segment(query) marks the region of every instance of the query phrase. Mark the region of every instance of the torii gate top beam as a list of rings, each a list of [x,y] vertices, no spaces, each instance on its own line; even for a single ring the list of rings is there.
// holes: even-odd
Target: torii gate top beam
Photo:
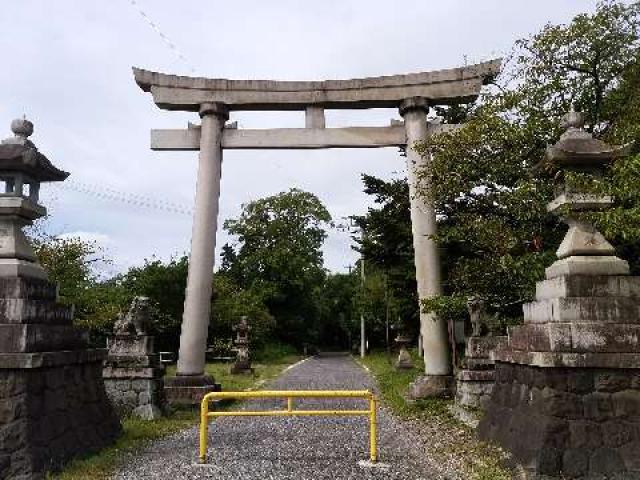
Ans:
[[[135,80],[142,90],[152,93],[154,101],[160,108],[168,110],[198,111],[203,103],[224,103],[229,110],[303,110],[310,106],[338,109],[391,108],[398,107],[403,100],[412,97],[424,97],[434,104],[448,104],[467,103],[476,99],[482,86],[492,79],[499,71],[501,62],[499,59],[464,67],[427,72],[346,80],[302,81],[246,80],[213,79],[171,75],[134,68]]]

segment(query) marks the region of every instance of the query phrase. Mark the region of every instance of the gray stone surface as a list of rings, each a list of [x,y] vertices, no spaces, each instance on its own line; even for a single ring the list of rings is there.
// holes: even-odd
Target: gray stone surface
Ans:
[[[118,414],[122,417],[131,415],[150,420],[160,417],[166,408],[163,378],[165,371],[158,354],[154,354],[154,337],[145,334],[149,321],[149,303],[147,297],[135,297],[126,316],[120,315],[114,327],[116,334],[108,339],[109,353],[102,372],[107,393]]]
[[[368,459],[368,420],[360,417],[246,418],[233,417],[214,420],[210,427],[209,448],[210,464],[203,466],[197,464],[197,429],[193,428],[158,442],[126,459],[122,467],[113,478],[120,480],[166,479],[171,480],[215,478],[221,480],[247,480],[251,479],[296,480],[382,479],[423,480],[458,479],[459,475],[454,471],[448,471],[445,466],[431,461],[420,448],[422,440],[382,407],[379,411],[379,431],[380,465],[374,468],[359,466],[357,462]],[[285,373],[268,387],[274,389],[376,389],[370,376],[348,357],[324,357],[310,359]],[[282,401],[248,401],[242,408],[283,408]],[[327,407],[329,400],[303,400],[296,406],[306,408]],[[361,404],[354,400],[331,400],[330,404],[342,409]]]
[[[218,102],[228,105],[231,110],[253,110],[304,109],[308,106],[319,104],[326,108],[363,108],[398,107],[402,99],[419,96],[427,98],[434,103],[465,103],[477,97],[483,84],[499,72],[502,60],[494,60],[458,68],[429,72],[345,80],[309,81],[241,80],[198,78],[170,75],[134,68],[135,80],[142,89],[152,93],[155,102],[159,107],[170,110],[198,111],[201,104]]]

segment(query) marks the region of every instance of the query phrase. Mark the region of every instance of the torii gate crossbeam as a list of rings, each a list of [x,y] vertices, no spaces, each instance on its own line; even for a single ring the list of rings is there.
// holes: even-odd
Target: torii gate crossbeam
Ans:
[[[413,145],[429,136],[457,126],[427,123],[429,106],[465,103],[475,100],[485,84],[500,71],[500,59],[455,69],[371,78],[304,82],[287,81],[210,79],[169,75],[134,68],[135,80],[142,90],[151,93],[157,106],[163,109],[198,112],[203,121],[200,126],[193,125],[181,130],[151,130],[151,145],[154,150],[200,150],[189,270],[181,334],[177,376],[167,382],[169,400],[195,402],[212,388],[212,381],[204,375],[205,355],[209,318],[223,149],[289,149],[401,147],[406,148],[418,296],[422,299],[441,294],[440,265],[437,246],[432,237],[436,232],[436,218],[433,205],[427,197],[418,194],[418,170],[428,166],[429,159],[418,154]],[[451,365],[446,324],[432,314],[420,312],[427,389],[436,395],[451,384]],[[364,108],[398,108],[405,122],[395,122],[387,127],[325,128],[324,109],[360,109]],[[226,124],[230,111],[305,110],[305,128],[245,130]]]

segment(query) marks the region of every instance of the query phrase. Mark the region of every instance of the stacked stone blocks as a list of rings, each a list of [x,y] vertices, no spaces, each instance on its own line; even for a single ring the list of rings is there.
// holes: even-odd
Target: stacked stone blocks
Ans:
[[[154,337],[146,334],[149,322],[149,300],[145,297],[136,297],[127,316],[119,318],[115,326],[116,333],[108,341],[109,354],[105,363],[103,374],[107,393],[118,413],[122,417],[131,415],[150,420],[162,416],[166,408],[163,379],[165,371],[158,354],[154,352]]]
[[[501,347],[506,341],[506,337],[500,336],[473,336],[468,339],[466,352],[461,369],[457,374],[456,404],[465,408],[474,409],[485,409],[490,398],[495,380],[495,363],[491,357],[492,352]]]
[[[558,260],[546,270],[546,279],[537,283],[535,301],[524,305],[524,325],[510,328],[508,345],[494,354],[496,365],[496,381],[486,414],[478,426],[481,437],[496,441],[511,451],[529,479],[640,479],[640,278],[630,276],[627,262],[615,256],[615,250],[593,226],[580,219],[579,212],[599,210],[611,204],[612,198],[571,191],[571,185],[566,185],[547,210],[560,214],[570,228],[557,252]],[[600,174],[603,167],[625,152],[594,139],[585,131],[579,114],[570,113],[566,122],[567,130],[556,144],[548,149],[545,159],[573,170]]]
[[[72,317],[71,308],[56,303],[56,287],[45,280],[25,278],[6,278],[0,278],[0,331],[6,332],[0,338],[0,478],[29,479],[44,478],[46,471],[55,470],[74,456],[98,450],[112,443],[120,431],[120,426],[106,395],[101,378],[102,363],[106,355],[106,351],[87,349],[84,343],[85,333],[70,325]]]

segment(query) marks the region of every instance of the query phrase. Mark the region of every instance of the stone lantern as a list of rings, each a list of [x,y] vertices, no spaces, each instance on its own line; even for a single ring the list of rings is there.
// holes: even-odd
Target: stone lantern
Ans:
[[[35,255],[22,229],[37,219],[46,215],[46,209],[38,203],[40,186],[42,182],[64,181],[70,173],[57,169],[36,147],[28,138],[33,132],[33,125],[28,119],[16,119],[11,124],[11,129],[15,136],[3,140],[0,146],[0,180],[4,187],[0,195],[0,277],[16,276],[46,279],[46,274],[43,268],[37,263]]]
[[[571,112],[563,120],[564,132],[557,143],[548,148],[543,162],[559,169],[556,197],[548,206],[548,210],[560,216],[570,227],[557,252],[558,260],[546,269],[544,280],[537,282],[535,300],[523,305],[524,324],[509,328],[507,345],[491,354],[495,364],[495,382],[486,411],[479,425],[480,437],[497,443],[511,452],[514,458],[523,468],[526,478],[640,478],[640,436],[629,434],[640,430],[640,277],[630,275],[628,263],[617,256],[613,247],[582,213],[608,209],[614,200],[607,195],[591,192],[593,179],[578,179],[576,173],[586,173],[598,177],[616,159],[627,154],[627,147],[607,145],[583,129],[584,121],[581,113]]]
[[[120,423],[106,394],[101,374],[106,351],[89,347],[87,331],[73,324],[73,306],[58,303],[58,286],[49,281],[44,270],[39,264],[22,229],[47,213],[38,202],[40,182],[63,181],[69,174],[54,167],[28,138],[33,133],[33,124],[24,118],[13,122],[11,128],[15,136],[0,142],[0,180],[4,187],[0,197],[0,411],[0,478],[43,479],[73,458],[95,452],[113,443],[121,431]]]

